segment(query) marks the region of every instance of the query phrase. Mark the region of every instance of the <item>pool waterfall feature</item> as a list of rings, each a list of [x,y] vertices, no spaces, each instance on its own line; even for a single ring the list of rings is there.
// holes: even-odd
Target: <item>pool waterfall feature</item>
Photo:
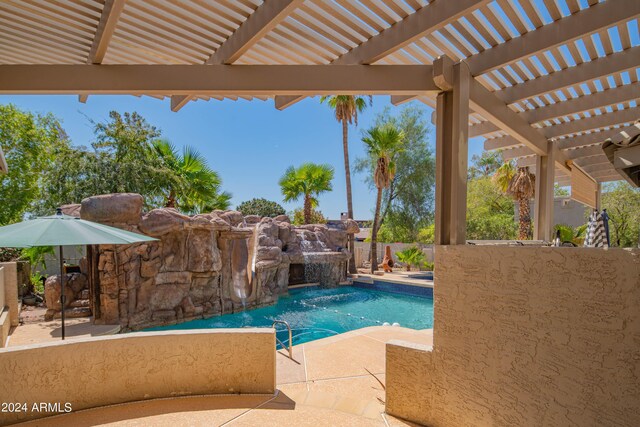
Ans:
[[[312,282],[331,287],[345,280],[349,254],[346,250],[348,235],[359,231],[355,221],[347,220],[331,226],[320,224],[297,226],[291,225],[288,217],[264,218],[252,215],[244,216],[238,211],[219,211],[191,216],[185,215],[172,208],[155,209],[143,214],[143,200],[140,195],[119,193],[92,197],[82,201],[81,206],[73,205],[65,207],[68,212],[79,211],[82,218],[155,237],[159,241],[120,247],[101,245],[95,248],[96,255],[91,259],[97,273],[92,289],[91,307],[97,323],[119,324],[123,330],[137,330],[155,326],[175,324],[275,304],[279,296],[288,293],[291,271],[303,271],[300,280],[305,283]]]

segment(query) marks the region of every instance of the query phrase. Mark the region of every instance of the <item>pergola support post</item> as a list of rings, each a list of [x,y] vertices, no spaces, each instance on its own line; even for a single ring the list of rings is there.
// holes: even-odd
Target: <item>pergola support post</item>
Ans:
[[[597,183],[596,200],[596,209],[599,211],[603,210],[602,209],[602,183],[600,182]]]
[[[469,89],[471,76],[466,64],[453,64],[449,58],[441,57],[434,62],[434,81],[444,90],[437,97],[436,124],[436,185],[435,244],[440,245],[457,245],[466,243],[466,216],[468,149]]]
[[[551,241],[553,229],[554,186],[555,162],[555,150],[552,149],[550,141],[547,152],[548,154],[544,156],[536,155],[536,162],[535,204],[534,221],[534,240]]]

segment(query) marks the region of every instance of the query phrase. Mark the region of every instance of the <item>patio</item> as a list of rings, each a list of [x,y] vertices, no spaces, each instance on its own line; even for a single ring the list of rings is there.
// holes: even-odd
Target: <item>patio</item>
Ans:
[[[139,402],[86,410],[26,423],[20,425],[56,426],[69,425],[115,425],[122,426],[145,425],[170,426],[177,424],[202,425],[303,425],[402,426],[414,425],[384,413],[385,392],[382,385],[385,381],[385,344],[390,340],[402,340],[431,345],[433,330],[418,331],[399,327],[377,326],[307,343],[293,347],[294,360],[289,359],[287,352],[282,350],[277,352],[276,367],[277,393],[276,397],[254,396],[199,396]]]

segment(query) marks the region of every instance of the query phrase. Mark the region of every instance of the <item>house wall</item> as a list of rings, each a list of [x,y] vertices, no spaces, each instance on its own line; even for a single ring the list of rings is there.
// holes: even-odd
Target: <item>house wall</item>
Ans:
[[[4,347],[9,333],[10,327],[10,321],[9,316],[8,309],[5,304],[5,280],[4,267],[0,267],[0,348]]]
[[[581,203],[566,197],[559,197],[554,199],[553,216],[553,224],[558,225],[559,224],[568,225],[574,228],[583,225],[587,222],[587,212],[589,208]],[[530,203],[531,220],[534,220],[535,216],[535,203],[533,199]],[[516,221],[518,220],[519,216],[518,204],[517,201],[514,205],[514,216]]]
[[[18,326],[19,319],[18,296],[18,266],[16,262],[6,262],[4,263],[0,263],[0,268],[3,268],[4,272],[4,302],[9,313],[10,327]]]
[[[11,348],[0,350],[0,402],[24,402],[28,404],[28,412],[0,412],[0,426],[56,414],[51,412],[38,412],[31,410],[34,403],[51,403],[70,404],[72,411],[139,400],[190,395],[221,394],[273,394],[275,390],[275,333],[273,329],[228,329],[179,331],[125,334]]]
[[[392,343],[387,346],[387,410],[390,414],[431,426],[525,425],[640,426],[640,256],[640,250],[575,248],[482,246],[437,246],[434,297],[434,350]],[[421,405],[422,411],[411,410],[416,405]]]

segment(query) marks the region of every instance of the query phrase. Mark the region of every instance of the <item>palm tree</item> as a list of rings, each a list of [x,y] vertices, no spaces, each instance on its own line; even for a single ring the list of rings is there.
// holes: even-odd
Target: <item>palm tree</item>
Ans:
[[[160,160],[169,173],[167,180],[165,200],[165,207],[178,208],[184,211],[196,213],[218,209],[227,209],[230,204],[231,194],[224,192],[220,192],[221,180],[218,173],[209,168],[206,158],[196,150],[188,146],[184,147],[182,153],[179,153],[175,146],[166,140],[155,140],[153,144],[153,149]]]
[[[395,156],[404,149],[405,137],[404,133],[397,127],[391,124],[382,126],[377,126],[368,130],[362,140],[366,146],[368,153],[371,157],[377,158],[374,174],[374,182],[377,188],[377,192],[376,205],[371,237],[371,270],[372,274],[377,270],[377,236],[380,219],[380,211],[383,189],[388,188],[394,178],[395,172]]]
[[[494,182],[503,193],[506,193],[510,183],[514,176],[516,171],[516,167],[512,161],[505,161],[495,172],[492,178]]]
[[[333,167],[327,164],[304,163],[299,167],[290,166],[280,180],[279,183],[285,202],[298,200],[302,196],[304,199],[304,220],[305,224],[311,223],[312,211],[318,204],[317,196],[324,192],[332,190],[332,182],[334,175],[334,171]]]
[[[327,102],[330,108],[334,110],[336,120],[342,124],[343,144],[343,152],[345,173],[348,217],[353,220],[352,190],[351,183],[348,143],[348,125],[354,123],[357,127],[358,121],[358,114],[366,108],[367,104],[371,105],[372,101],[372,96],[336,95],[332,96],[324,96],[319,99],[321,103]],[[352,258],[349,264],[352,273],[356,273],[354,258],[354,243],[353,238],[349,238],[349,249]]]
[[[534,196],[535,190],[535,176],[531,174],[528,167],[520,167],[516,169],[512,162],[507,162],[500,167],[494,175],[494,180],[503,192],[505,192],[518,202],[519,212],[519,240],[529,239],[531,235],[531,222],[529,201]]]

